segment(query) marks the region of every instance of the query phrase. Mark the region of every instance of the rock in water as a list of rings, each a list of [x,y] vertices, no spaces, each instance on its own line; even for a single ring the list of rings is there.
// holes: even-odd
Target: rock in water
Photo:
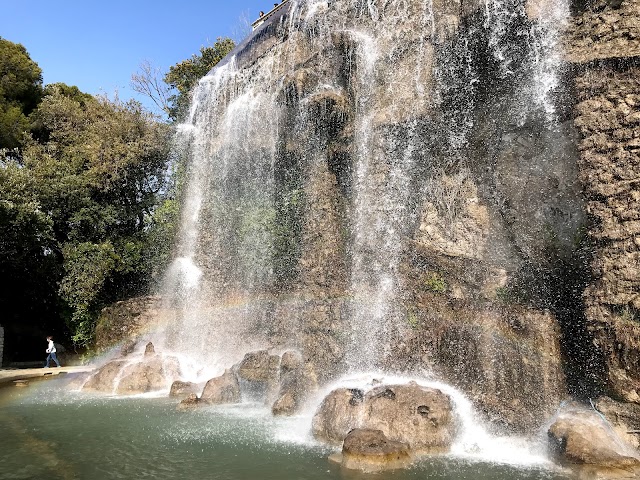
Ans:
[[[197,393],[198,385],[194,383],[190,382],[178,381],[174,381],[171,386],[169,396],[172,397],[185,397],[185,396]]]
[[[353,429],[347,436],[344,441],[340,462],[343,467],[350,469],[361,470],[368,473],[405,467],[412,461],[407,443],[389,440],[381,430],[363,429]]]
[[[315,437],[333,442],[341,442],[352,429],[357,428],[380,430],[390,440],[406,443],[414,451],[429,453],[447,451],[456,434],[456,424],[452,409],[451,399],[440,390],[424,387],[412,382],[405,385],[385,385],[379,386],[365,393],[357,389],[339,389],[332,392],[324,399],[313,419],[313,433]]]
[[[92,390],[109,393],[113,392],[115,387],[114,383],[121,370],[126,363],[125,361],[112,361],[103,366],[84,384],[83,389],[86,390]]]
[[[145,393],[156,390],[160,390],[166,387],[167,380],[164,374],[163,363],[160,358],[153,358],[151,359],[146,359],[129,367],[125,370],[124,374],[118,385],[116,390],[118,394],[134,394]]]
[[[144,355],[146,357],[150,356],[155,355],[155,348],[152,342],[150,342],[146,345]]]
[[[226,370],[223,375],[209,380],[205,386],[201,397],[201,401],[212,404],[218,404],[239,403],[241,400],[241,393],[238,380],[231,370]]]
[[[280,361],[280,357],[276,355],[270,355],[266,349],[261,351],[247,353],[242,361],[238,366],[237,372],[239,377],[244,380],[259,382],[269,382],[277,378]]]
[[[574,403],[564,408],[549,429],[548,434],[552,449],[555,455],[561,463],[597,475],[604,472],[605,476],[610,476],[614,478],[640,478],[640,458],[634,450],[620,439],[611,426],[598,412],[583,407]],[[628,474],[633,476],[624,476]]]
[[[238,379],[243,382],[243,388],[249,397],[262,400],[270,405],[276,398],[279,387],[279,382],[280,356],[276,355],[272,355],[266,350],[247,353],[236,369]]]
[[[279,377],[280,381],[280,387],[276,400],[272,406],[272,413],[275,415],[292,415],[298,412],[303,403],[310,394],[317,391],[317,378],[311,365],[303,363],[300,353],[288,351],[284,353],[281,360]]]
[[[340,388],[333,391],[325,397],[318,410],[313,417],[312,425],[313,437],[334,443],[338,443],[342,442],[349,432],[355,428],[361,427],[359,419],[362,409],[362,403],[364,399],[364,391],[357,389]]]
[[[179,411],[186,411],[191,410],[199,406],[203,403],[199,397],[194,393],[192,393],[186,398],[181,401],[176,408]]]

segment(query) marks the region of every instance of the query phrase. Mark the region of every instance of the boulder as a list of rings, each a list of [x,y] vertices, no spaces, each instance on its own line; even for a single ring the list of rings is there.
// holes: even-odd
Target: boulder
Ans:
[[[364,391],[359,389],[340,388],[332,391],[322,402],[312,421],[312,431],[315,438],[321,439],[336,444],[341,443],[351,430],[358,427],[363,427],[360,423],[361,412],[363,411]]]
[[[115,380],[126,363],[127,362],[118,360],[110,362],[101,367],[94,375],[89,378],[87,382],[83,386],[83,390],[91,390],[109,393],[112,393],[115,387]]]
[[[357,389],[339,389],[332,392],[325,398],[314,417],[312,426],[314,437],[335,443],[341,442],[352,429],[357,428],[380,430],[389,440],[407,443],[412,450],[428,453],[442,452],[448,450],[456,434],[456,423],[452,410],[452,403],[450,398],[440,390],[424,387],[412,382],[405,385],[381,385],[365,393]]]
[[[597,411],[573,403],[564,408],[558,415],[548,431],[548,435],[552,451],[560,463],[567,466],[585,468],[592,472],[604,471],[613,472],[632,472],[640,476],[640,459],[635,451],[628,445],[623,442],[610,425]],[[610,476],[620,476],[614,473]]]
[[[288,416],[292,415],[296,413],[298,409],[298,403],[296,398],[293,392],[286,392],[279,395],[278,399],[274,403],[272,406],[272,414],[276,416]]]
[[[127,367],[122,378],[117,386],[116,392],[119,394],[136,394],[145,393],[157,390],[161,390],[166,387],[167,382],[161,358],[151,358]]]
[[[349,469],[360,470],[369,473],[406,467],[411,461],[411,457],[408,444],[401,442],[389,440],[381,430],[365,429],[355,429],[350,431],[344,441],[340,461],[342,466]]]
[[[199,397],[195,393],[191,393],[188,397],[184,399],[177,405],[176,410],[181,411],[188,411],[199,407],[203,403]]]
[[[280,357],[276,355],[270,355],[266,349],[261,351],[247,353],[237,368],[237,374],[239,378],[247,381],[262,382],[270,382],[277,378],[280,361]]]
[[[377,387],[366,394],[364,404],[367,411],[365,420],[367,428],[380,429],[390,439],[408,443],[413,450],[431,452],[446,451],[453,441],[457,428],[456,422],[452,411],[454,407],[449,396],[436,389],[422,387],[413,382],[407,385],[383,386]]]
[[[145,348],[144,356],[147,357],[155,355],[155,348],[152,342],[148,342]]]
[[[249,397],[264,401],[268,404],[272,403],[275,399],[277,395],[279,387],[278,379],[279,381],[280,357],[277,355],[272,355],[266,350],[247,353],[241,362],[235,368],[239,381],[243,382],[243,389]]]
[[[189,396],[192,394],[196,394],[199,388],[197,384],[190,382],[178,381],[174,381],[171,386],[169,396],[172,397],[182,397]]]
[[[201,401],[212,404],[218,404],[239,403],[241,400],[241,395],[240,386],[237,378],[230,370],[226,370],[223,375],[219,376],[208,381],[201,396]]]
[[[317,391],[317,378],[311,364],[304,364],[300,355],[293,352],[286,352],[282,357],[280,369],[280,387],[277,398],[272,407],[272,413],[275,415],[292,415],[298,412],[308,395]]]
[[[303,361],[302,356],[299,352],[295,351],[287,351],[283,353],[280,362],[280,369],[281,375],[284,373],[301,369],[303,366]]]

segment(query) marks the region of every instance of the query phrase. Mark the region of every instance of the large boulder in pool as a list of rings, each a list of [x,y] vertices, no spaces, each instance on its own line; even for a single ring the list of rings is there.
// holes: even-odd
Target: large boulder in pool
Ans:
[[[143,359],[139,362],[133,363],[126,367],[122,373],[122,377],[117,387],[116,392],[122,395],[146,393],[166,389],[171,383],[173,379],[180,376],[180,368],[178,358],[170,356],[165,357],[152,353],[145,352]]]
[[[277,394],[279,387],[279,382],[280,356],[271,354],[266,350],[247,353],[239,364],[234,367],[239,380],[243,382],[243,388],[249,397],[262,400],[269,404],[273,402]]]
[[[147,393],[152,391],[161,390],[167,386],[167,379],[164,374],[162,358],[156,357],[151,359],[136,363],[129,366],[124,370],[122,378],[118,384],[116,391],[120,395]]]
[[[239,403],[241,400],[241,395],[240,386],[237,378],[232,371],[226,370],[223,375],[209,380],[206,384],[200,399],[203,402],[211,404],[220,404]]]
[[[455,437],[457,424],[450,397],[438,389],[423,387],[414,382],[404,385],[381,385],[367,392],[357,389],[339,389],[332,392],[324,399],[314,417],[312,426],[314,437],[334,443],[342,442],[353,428],[380,430],[390,440],[408,444],[411,450],[427,453],[433,453],[447,451]]]
[[[599,412],[573,403],[562,409],[548,431],[549,440],[552,451],[561,464],[589,472],[597,477],[602,475],[615,478],[640,478],[640,459],[639,452],[623,441],[615,432],[611,426]]]
[[[364,391],[359,389],[341,388],[334,390],[325,397],[313,418],[312,423],[312,430],[314,437],[337,444],[342,442],[349,432],[356,427],[364,428],[360,421],[360,416],[363,409],[362,404],[364,400]]]
[[[115,388],[115,381],[121,370],[127,362],[118,360],[119,361],[111,361],[103,366],[84,383],[83,388],[85,390],[90,390],[108,393],[112,393]]]
[[[277,380],[280,363],[280,357],[277,355],[272,355],[265,349],[260,351],[247,353],[237,367],[237,373],[238,377],[246,381],[265,382],[270,382]]]
[[[298,352],[288,351],[283,354],[280,363],[280,387],[278,392],[276,401],[272,404],[272,412],[274,415],[287,416],[293,415],[299,411],[303,403],[309,395],[317,391],[317,378],[311,364],[304,364],[301,356]]]
[[[350,431],[344,441],[341,456],[332,456],[332,460],[338,462],[345,468],[372,473],[381,471],[406,467],[411,461],[411,456],[408,444],[401,442],[389,440],[381,430],[363,429],[355,429]]]
[[[198,393],[199,389],[198,384],[195,383],[176,380],[172,384],[170,390],[169,397],[175,397],[182,398]]]

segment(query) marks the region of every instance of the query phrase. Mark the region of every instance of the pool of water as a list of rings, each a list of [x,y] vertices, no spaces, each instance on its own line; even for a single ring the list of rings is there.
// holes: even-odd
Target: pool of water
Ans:
[[[384,479],[396,480],[434,478],[438,479],[513,480],[567,478],[559,472],[539,467],[524,468],[448,457],[438,457],[422,460],[407,470],[368,475],[345,470],[328,462],[327,456],[335,451],[310,439],[306,430],[307,418],[272,418],[267,409],[255,404],[203,408],[190,412],[176,412],[176,401],[165,397],[140,396],[127,398],[98,396],[68,391],[58,379],[33,384],[25,390],[13,387],[0,389],[0,479],[195,479],[245,480],[250,479]]]

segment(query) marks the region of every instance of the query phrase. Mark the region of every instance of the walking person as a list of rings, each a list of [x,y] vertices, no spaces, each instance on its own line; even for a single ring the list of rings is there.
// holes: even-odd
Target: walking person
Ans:
[[[61,366],[57,358],[55,345],[53,341],[53,337],[49,336],[47,337],[48,347],[45,352],[49,354],[47,358],[45,368],[49,368],[49,364],[52,359],[59,368]]]

